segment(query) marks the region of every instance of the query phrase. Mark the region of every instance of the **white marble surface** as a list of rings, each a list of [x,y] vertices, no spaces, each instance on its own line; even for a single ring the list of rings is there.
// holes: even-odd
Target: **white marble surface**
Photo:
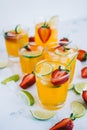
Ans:
[[[49,128],[57,122],[66,117],[69,117],[70,113],[71,113],[70,104],[73,100],[79,101],[84,104],[84,102],[81,96],[76,94],[72,91],[69,91],[68,94],[67,100],[65,105],[62,109],[58,110],[55,116],[49,120],[45,121],[40,121],[33,118],[29,110],[32,108],[30,107],[28,107],[21,102],[18,97],[18,95],[17,95],[20,90],[19,84],[20,82],[19,80],[17,83],[13,83],[13,82],[6,85],[2,85],[1,82],[3,79],[12,74],[18,73],[22,79],[22,74],[21,72],[19,63],[14,63],[10,61],[9,62],[8,66],[4,69],[0,69],[0,130],[49,130]],[[83,49],[87,50],[86,36],[87,34],[87,18],[82,18],[84,19],[78,19],[71,21],[63,22],[59,23],[59,38],[62,37],[67,37],[73,41],[73,43],[77,44],[78,47]],[[74,122],[74,130],[87,130],[87,107],[85,104],[86,109],[86,113],[85,116],[81,117],[80,119],[76,119]],[[80,82],[87,82],[87,79],[83,79],[82,80],[80,71],[83,66],[86,65],[87,65],[86,63],[81,64],[79,61],[77,61],[75,74],[73,82],[75,83]],[[34,85],[26,90],[30,91],[35,98],[37,97],[37,93],[35,87],[35,85]],[[36,107],[37,108],[35,105],[34,108]],[[37,100],[36,101],[37,103]]]

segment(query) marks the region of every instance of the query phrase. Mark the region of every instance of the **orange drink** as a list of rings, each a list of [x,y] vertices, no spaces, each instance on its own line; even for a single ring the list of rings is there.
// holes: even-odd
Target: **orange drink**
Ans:
[[[43,59],[43,48],[40,46],[38,46],[29,44],[23,47],[19,50],[20,62],[21,68],[23,73],[32,73],[34,70],[34,68],[37,62]]]
[[[9,29],[6,29],[5,33],[4,34],[5,40],[7,51],[9,56],[14,57],[18,57],[18,54],[19,48],[24,47],[22,46],[26,45],[27,42],[28,44],[28,30],[18,25],[17,26],[12,29],[13,28]]]
[[[46,50],[45,58],[51,60],[58,61],[60,63],[65,64],[63,65],[67,67],[70,66],[71,67],[70,80],[70,84],[72,82],[74,74],[76,62],[78,51],[77,47],[74,47],[72,43],[71,44],[65,45],[60,45],[52,47],[47,47]]]
[[[69,70],[65,69],[65,67],[61,64],[57,62],[44,60],[37,63],[37,65],[35,67],[36,80],[36,84],[39,100],[40,98],[40,101],[45,108],[50,109],[57,109],[61,108],[64,104],[66,100],[68,88],[69,82]]]
[[[36,24],[35,31],[35,41],[37,45],[46,46],[52,42],[54,42],[56,44],[58,41],[58,28],[57,30],[58,27],[57,26],[58,22],[57,24],[58,20],[58,16],[56,16],[52,17],[49,21],[44,22],[46,21],[39,22],[41,23]]]

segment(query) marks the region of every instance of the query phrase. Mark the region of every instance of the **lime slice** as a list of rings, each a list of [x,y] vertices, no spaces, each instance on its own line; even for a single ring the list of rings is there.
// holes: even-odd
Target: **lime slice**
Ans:
[[[70,54],[70,52],[68,51],[63,52],[57,49],[55,49],[55,54],[62,56],[66,56]]]
[[[22,33],[22,29],[20,25],[17,25],[15,28],[15,32],[18,34]]]
[[[47,120],[51,118],[55,115],[56,112],[55,111],[51,111],[41,110],[31,110],[31,112],[34,118],[38,119],[39,120]]]
[[[49,25],[53,28],[57,27],[55,28],[59,27],[58,26],[59,17],[56,15],[57,16],[52,16],[49,21]]]
[[[79,83],[78,83],[74,85],[74,89],[77,94],[81,94],[83,90],[87,85],[87,83],[83,82]]]
[[[72,90],[74,88],[74,84],[69,84],[68,89],[68,90]]]
[[[84,106],[82,106],[84,105],[79,102],[75,101],[74,100],[71,104],[71,107],[72,111],[76,118],[79,118],[85,115],[86,110]]]
[[[17,81],[19,80],[19,76],[20,75],[17,74],[13,75],[5,79],[0,83],[4,84],[8,83],[6,82],[12,81],[12,80],[16,82]]]
[[[42,55],[42,51],[39,50],[35,51],[29,51],[25,50],[22,55],[27,58],[34,58],[38,57]]]
[[[38,76],[43,76],[47,75],[51,73],[53,69],[52,65],[47,62],[43,62],[39,63],[36,67],[36,73],[38,73]]]
[[[21,90],[18,95],[26,105],[32,106],[34,103],[34,98],[30,92],[23,90]]]

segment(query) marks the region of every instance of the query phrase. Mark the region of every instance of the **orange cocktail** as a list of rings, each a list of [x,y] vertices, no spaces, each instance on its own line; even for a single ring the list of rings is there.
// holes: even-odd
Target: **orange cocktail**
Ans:
[[[36,24],[35,31],[35,41],[37,45],[46,46],[51,43],[54,42],[55,42],[55,46],[57,42],[58,44],[58,26],[57,28],[58,20],[58,16],[54,16],[56,17],[52,17],[49,21],[43,21],[41,22]]]
[[[28,30],[24,28],[21,26],[18,25],[16,26],[12,29],[13,28],[9,29],[10,28],[6,29],[6,30],[4,34],[5,40],[7,51],[9,56],[14,57],[18,57],[18,53],[19,49],[20,48],[27,44],[28,42]]]
[[[40,101],[45,108],[50,109],[57,109],[61,108],[64,104],[66,100],[68,88],[69,82],[69,70],[65,69],[65,67],[61,64],[57,62],[42,60],[44,61],[39,62],[35,67],[36,80],[36,84],[39,100],[40,98]]]
[[[60,63],[64,64],[64,67],[65,65],[67,69],[69,65],[70,69],[71,67],[70,80],[70,84],[72,82],[74,75],[75,70],[76,62],[78,51],[77,47],[73,46],[72,42],[71,44],[67,45],[60,45],[52,47],[49,47],[49,45],[46,49],[46,51],[45,58],[51,60],[58,61]]]
[[[44,55],[43,54],[43,48],[40,46],[38,46],[29,44],[25,46],[19,50],[20,62],[21,68],[23,73],[32,73],[34,70],[34,68],[37,62],[43,59]]]

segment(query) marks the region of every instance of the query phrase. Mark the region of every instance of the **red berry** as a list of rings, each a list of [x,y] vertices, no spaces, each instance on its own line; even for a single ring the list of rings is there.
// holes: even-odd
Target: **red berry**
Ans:
[[[54,70],[52,74],[51,83],[55,85],[59,85],[65,83],[69,78],[69,73],[66,72],[66,70],[61,70],[58,69]]]
[[[29,37],[29,42],[35,42],[35,37],[31,36],[33,37]]]
[[[48,130],[73,130],[74,125],[73,121],[69,118],[66,118],[57,123],[51,128]]]
[[[87,58],[87,52],[84,50],[78,50],[78,54],[77,59],[81,61],[85,61]]]
[[[87,67],[85,67],[81,69],[81,74],[82,78],[87,78]]]
[[[85,90],[82,92],[82,96],[85,102],[87,103],[87,90]]]
[[[31,74],[28,74],[24,76],[20,84],[20,87],[24,89],[28,88],[29,87],[35,83],[35,76],[32,72]]]

